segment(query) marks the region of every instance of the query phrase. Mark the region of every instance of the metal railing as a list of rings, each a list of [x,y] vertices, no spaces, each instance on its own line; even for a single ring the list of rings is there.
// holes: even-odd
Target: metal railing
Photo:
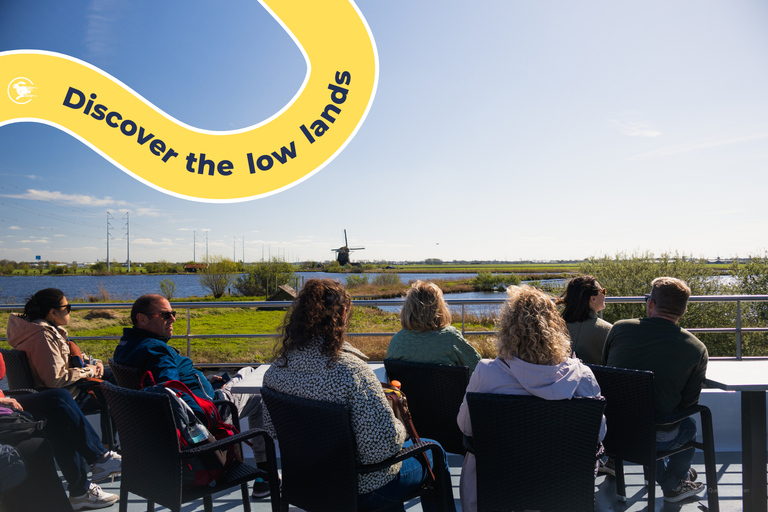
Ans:
[[[293,303],[289,301],[230,301],[208,302],[184,302],[172,301],[173,309],[186,309],[186,334],[173,335],[173,339],[186,339],[187,356],[191,355],[191,339],[266,338],[279,338],[279,333],[221,334],[193,334],[190,314],[192,309],[241,308],[262,308],[266,309],[287,308]],[[735,327],[705,328],[686,327],[691,333],[734,333],[736,337],[736,359],[742,359],[742,333],[768,332],[768,327],[742,327],[742,302],[768,302],[768,295],[710,295],[690,297],[689,302],[736,302]],[[462,326],[461,331],[464,336],[494,335],[496,331],[466,331],[465,322],[468,306],[499,306],[506,300],[503,296],[496,299],[452,299],[446,296],[446,302],[451,306],[460,308]],[[392,299],[353,300],[353,305],[357,307],[402,306],[405,298]],[[131,309],[132,303],[72,303],[72,309]],[[606,297],[606,303],[645,303],[645,296],[639,297]],[[105,340],[119,340],[121,336],[71,336],[72,341]],[[347,337],[381,337],[392,336],[394,332],[367,332],[363,333],[348,333]],[[15,310],[23,310],[24,304],[1,304],[0,311]],[[0,341],[8,341],[3,336]]]

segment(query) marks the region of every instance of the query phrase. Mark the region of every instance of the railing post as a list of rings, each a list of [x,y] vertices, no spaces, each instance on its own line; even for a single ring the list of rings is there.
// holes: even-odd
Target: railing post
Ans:
[[[742,321],[742,312],[741,301],[737,300],[736,334],[736,355],[738,361],[742,359]]]
[[[186,310],[187,314],[187,337],[186,335],[187,343],[187,357],[191,357],[191,323],[190,314],[191,308],[188,306]]]
[[[464,335],[465,331],[465,305],[461,303],[462,326],[462,336]]]

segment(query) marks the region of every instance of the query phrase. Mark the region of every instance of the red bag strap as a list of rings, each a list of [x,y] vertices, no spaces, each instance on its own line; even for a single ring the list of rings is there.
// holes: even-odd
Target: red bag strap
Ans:
[[[209,430],[215,427],[222,422],[220,413],[214,403],[207,399],[199,397],[190,390],[187,385],[180,381],[176,380],[171,380],[161,383],[161,385],[187,395],[191,397],[200,407],[204,413],[209,424],[207,426]]]
[[[140,382],[140,386],[142,390],[146,387],[150,387],[145,385],[145,382],[148,377],[150,382],[150,386],[154,386],[156,384],[153,375],[151,371],[147,370],[142,376]]]

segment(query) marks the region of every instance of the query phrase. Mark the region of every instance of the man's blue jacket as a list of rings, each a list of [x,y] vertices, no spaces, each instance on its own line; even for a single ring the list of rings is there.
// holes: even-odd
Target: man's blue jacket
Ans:
[[[150,371],[156,383],[160,383],[170,380],[178,380],[186,384],[196,396],[206,398],[210,400],[214,400],[214,389],[202,372],[194,368],[192,360],[186,356],[181,356],[177,350],[167,344],[169,339],[139,328],[124,328],[123,335],[114,353],[114,359],[116,363],[138,368],[143,372]],[[185,401],[200,416],[203,412],[193,399],[185,396]]]

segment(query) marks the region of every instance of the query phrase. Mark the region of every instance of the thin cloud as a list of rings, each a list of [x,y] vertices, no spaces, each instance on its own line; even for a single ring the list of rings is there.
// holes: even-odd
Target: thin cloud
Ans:
[[[640,137],[653,138],[662,135],[662,132],[642,123],[616,120],[611,120],[610,123],[625,135],[633,137]]]
[[[105,206],[120,206],[127,205],[127,202],[120,200],[116,200],[108,196],[102,198],[98,198],[93,196],[73,194],[66,194],[56,191],[49,191],[32,189],[28,189],[25,194],[7,195],[3,195],[2,197],[40,201],[51,201],[71,205],[104,207]]]
[[[117,30],[117,25],[120,21],[122,8],[126,5],[118,0],[92,0],[87,9],[87,23],[85,33],[85,44],[87,49],[87,53],[90,61],[105,59],[111,57],[114,51],[113,44]]]
[[[22,228],[18,226],[17,226],[13,225],[15,226],[11,226],[7,229],[16,230],[21,230]]]
[[[632,156],[629,160],[654,156],[667,156],[705,149],[751,141],[768,138],[768,133],[763,133],[737,138],[713,141],[685,146],[679,146],[672,148],[667,148]]]

